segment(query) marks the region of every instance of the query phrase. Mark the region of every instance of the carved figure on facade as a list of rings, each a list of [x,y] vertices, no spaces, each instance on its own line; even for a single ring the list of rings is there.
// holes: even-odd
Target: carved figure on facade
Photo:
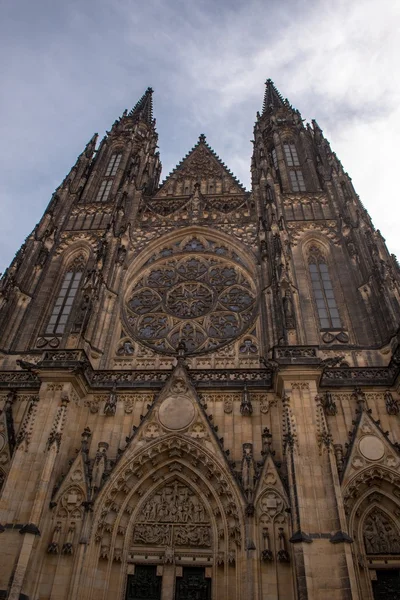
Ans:
[[[258,352],[258,348],[256,344],[254,342],[252,338],[245,338],[239,348],[239,354],[242,355],[248,355],[257,354]]]
[[[244,443],[242,449],[242,456],[241,479],[242,483],[245,494],[249,503],[251,501],[253,493],[255,480],[255,467],[253,453],[253,444],[249,443]]]
[[[47,553],[52,554],[58,554],[59,552],[59,545],[62,526],[61,528],[61,522],[58,522],[54,528],[51,540],[47,548]]]
[[[114,416],[116,412],[117,402],[117,398],[116,387],[115,384],[107,399],[104,408],[104,414],[107,416]]]
[[[389,415],[398,415],[400,410],[400,408],[399,404],[397,400],[393,398],[393,396],[390,391],[387,390],[384,395],[386,410]]]
[[[249,391],[246,383],[245,383],[242,394],[242,398],[240,406],[240,411],[243,416],[251,416],[253,412],[253,408]]]
[[[119,346],[116,353],[119,356],[130,356],[134,354],[134,347],[131,340],[127,339],[127,340],[120,342]]]
[[[295,328],[295,314],[294,310],[293,299],[291,291],[287,289],[283,297],[282,302],[286,329],[291,329]]]
[[[73,543],[76,527],[76,526],[75,522],[71,522],[68,528],[67,535],[64,543],[62,547],[61,553],[65,555],[72,555],[73,553]]]
[[[73,328],[73,332],[80,332],[84,335],[89,320],[92,308],[92,302],[91,295],[85,291],[77,309],[74,323]]]
[[[123,265],[124,264],[127,253],[127,249],[122,243],[118,246],[117,253],[116,261],[119,265]]]
[[[286,562],[286,563],[290,562],[290,557],[286,547],[286,540],[284,530],[284,528],[280,527],[279,530],[278,538],[279,544],[279,548],[277,554],[277,560],[280,562]]]

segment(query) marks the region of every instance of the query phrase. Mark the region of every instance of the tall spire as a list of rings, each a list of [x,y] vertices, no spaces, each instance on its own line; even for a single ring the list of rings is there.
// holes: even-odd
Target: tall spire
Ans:
[[[140,120],[145,122],[150,125],[153,124],[153,109],[152,98],[153,90],[150,86],[128,114],[128,117],[134,118],[134,120]]]
[[[271,112],[276,109],[281,107],[288,106],[289,104],[288,100],[283,98],[271,79],[267,79],[266,84],[265,82],[266,87],[263,105],[262,114],[266,114],[267,112]]]

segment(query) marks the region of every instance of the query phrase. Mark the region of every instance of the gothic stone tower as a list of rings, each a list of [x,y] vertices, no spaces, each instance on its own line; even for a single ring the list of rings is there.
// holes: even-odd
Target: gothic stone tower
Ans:
[[[400,456],[399,452],[400,276],[396,259],[389,255],[380,232],[375,230],[347,175],[316,122],[309,126],[268,80],[263,109],[255,123],[251,192],[246,191],[208,144],[204,135],[161,185],[151,89],[115,122],[97,149],[94,135],[53,197],[42,218],[2,278],[0,292],[0,409],[1,539],[0,598],[36,600],[338,600],[400,599]]]

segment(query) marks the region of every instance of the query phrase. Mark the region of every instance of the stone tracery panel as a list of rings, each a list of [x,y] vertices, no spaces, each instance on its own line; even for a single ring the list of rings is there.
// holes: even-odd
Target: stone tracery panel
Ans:
[[[180,257],[161,259],[141,273],[130,289],[125,305],[125,315],[129,330],[135,339],[159,353],[170,353],[175,351],[179,341],[183,340],[189,353],[193,354],[212,351],[236,339],[248,330],[255,320],[257,305],[257,293],[254,283],[248,274],[241,266],[229,259],[201,254]]]

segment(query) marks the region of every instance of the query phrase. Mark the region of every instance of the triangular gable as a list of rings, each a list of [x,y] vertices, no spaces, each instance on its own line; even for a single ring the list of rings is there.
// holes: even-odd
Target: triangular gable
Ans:
[[[52,501],[54,505],[61,502],[59,501],[64,497],[64,502],[68,507],[72,507],[74,503],[79,504],[89,499],[89,486],[87,468],[83,452],[79,452],[72,463],[68,472],[64,478],[61,484],[54,494]],[[77,500],[77,496],[80,498]]]
[[[258,507],[261,512],[265,512],[267,504],[269,506],[269,511],[279,511],[283,510],[290,505],[288,495],[272,456],[271,453],[268,453],[260,473],[255,493],[255,506],[259,505]]]
[[[133,542],[135,555],[141,556],[150,554],[146,546],[155,542],[165,549],[164,560],[168,560],[167,555],[175,535],[175,520],[172,511],[180,511],[175,499],[182,497],[192,504],[193,516],[188,519],[176,517],[185,537],[189,530],[194,532],[194,541],[185,538],[189,546],[203,547],[205,552],[211,552],[211,531],[209,521],[213,519],[218,530],[218,549],[223,565],[226,551],[231,555],[242,543],[244,532],[240,515],[245,500],[232,473],[214,427],[210,423],[189,378],[183,359],[179,356],[178,364],[111,471],[108,480],[99,493],[94,503],[94,538],[101,546],[102,558],[110,558],[112,548],[112,536],[117,532],[117,546],[114,550],[114,558],[121,555],[128,523],[135,512]],[[171,509],[171,521],[167,524],[163,516],[160,521],[159,510],[161,498]],[[192,520],[199,521],[193,530]]]
[[[193,188],[187,189],[183,182],[188,181],[198,182],[201,186],[202,193],[213,193],[244,194],[246,190],[243,186],[214,151],[207,143],[204,135],[201,135],[198,142],[167,177],[162,184],[155,197],[160,197],[180,195],[189,195],[193,193]],[[212,180],[215,187],[211,189],[207,184],[207,180]],[[176,185],[181,181],[181,185]]]
[[[351,443],[348,450],[342,475],[342,486],[346,487],[349,482],[359,473],[368,467],[379,466],[397,470],[400,465],[400,458],[396,449],[379,426],[379,422],[375,422],[367,411],[362,408],[359,418],[354,430]]]
[[[182,359],[178,359],[178,363],[147,413],[143,418],[137,429],[119,459],[126,461],[137,452],[138,448],[144,448],[148,444],[167,438],[174,434],[200,443],[219,460],[226,468],[230,469],[228,457],[230,451],[223,448],[223,438],[218,437],[217,428],[213,426],[205,411],[206,406],[202,405]]]

